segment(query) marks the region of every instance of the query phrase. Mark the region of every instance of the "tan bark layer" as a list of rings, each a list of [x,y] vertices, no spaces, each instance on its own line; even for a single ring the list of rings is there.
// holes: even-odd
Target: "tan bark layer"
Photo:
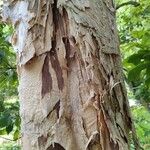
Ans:
[[[132,123],[125,90],[122,75],[119,47],[115,22],[115,11],[114,6],[111,0],[46,0],[36,0],[20,1],[15,0],[5,4],[4,18],[13,22],[16,30],[12,38],[12,42],[17,52],[18,58],[18,68],[20,85],[19,86],[19,93],[21,109],[20,112],[22,120],[22,138],[24,150],[114,150],[129,150],[129,132],[132,131]]]

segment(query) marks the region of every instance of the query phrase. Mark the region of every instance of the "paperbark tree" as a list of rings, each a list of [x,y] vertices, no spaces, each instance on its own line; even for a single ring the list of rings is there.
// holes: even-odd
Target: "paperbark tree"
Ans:
[[[15,28],[15,32],[12,37],[12,43],[17,53],[17,59],[19,82],[20,111],[22,122],[22,144],[23,150],[129,150],[129,131],[135,136],[127,99],[126,92],[122,76],[122,70],[120,58],[119,46],[115,21],[115,9],[112,0],[28,0],[24,1],[18,0],[10,0],[4,3],[3,16],[4,20],[12,22]]]

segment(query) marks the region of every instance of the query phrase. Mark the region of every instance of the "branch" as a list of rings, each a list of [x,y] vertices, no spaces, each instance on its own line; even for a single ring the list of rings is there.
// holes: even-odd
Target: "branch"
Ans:
[[[134,5],[132,6],[136,7],[140,5],[140,3],[133,1],[130,1],[123,3],[117,6],[116,5],[116,10],[117,10],[122,7],[128,5]]]

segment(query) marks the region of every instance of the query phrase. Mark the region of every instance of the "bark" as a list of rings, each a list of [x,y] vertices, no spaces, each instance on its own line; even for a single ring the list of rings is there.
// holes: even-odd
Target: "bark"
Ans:
[[[19,81],[20,112],[22,120],[22,144],[23,150],[129,150],[129,132],[133,132],[133,127],[127,99],[126,92],[122,76],[122,73],[118,40],[115,21],[115,10],[112,0],[28,0],[24,1],[16,0],[10,0],[4,4],[3,17],[7,22],[12,22],[15,28],[15,32],[12,38],[12,43],[17,54],[17,58]]]

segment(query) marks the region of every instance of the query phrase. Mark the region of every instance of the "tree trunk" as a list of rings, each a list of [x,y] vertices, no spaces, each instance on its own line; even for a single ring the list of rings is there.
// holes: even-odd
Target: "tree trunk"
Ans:
[[[23,150],[129,150],[129,131],[133,132],[133,127],[128,105],[125,87],[123,81],[118,39],[117,34],[115,20],[115,10],[112,0],[28,0],[24,1],[16,0],[10,0],[4,5],[3,18],[7,21],[11,21],[15,28],[15,32],[12,37],[12,43],[17,53],[17,58],[19,81],[20,112],[22,121],[22,144]]]

